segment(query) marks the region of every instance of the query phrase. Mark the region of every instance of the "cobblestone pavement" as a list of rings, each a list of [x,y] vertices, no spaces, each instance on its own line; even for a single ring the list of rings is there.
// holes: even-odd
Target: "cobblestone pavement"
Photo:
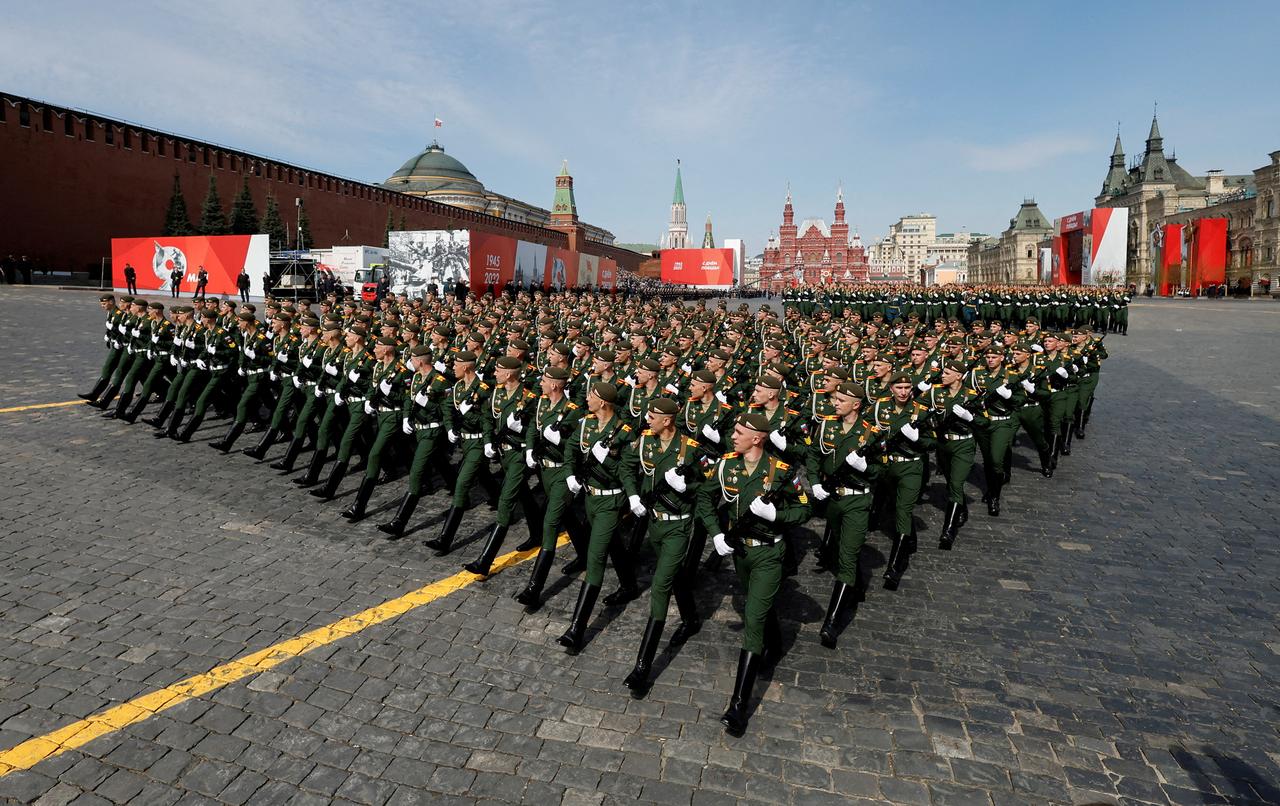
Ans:
[[[0,798],[45,804],[349,803],[848,803],[967,804],[1280,802],[1280,554],[1276,538],[1280,419],[1280,307],[1261,302],[1140,303],[1134,305],[1132,336],[1113,336],[1091,429],[1051,482],[1032,474],[1022,446],[999,520],[975,512],[952,553],[935,550],[942,492],[937,480],[917,514],[925,537],[899,592],[872,587],[834,652],[821,648],[816,635],[830,586],[806,562],[780,600],[789,652],[756,692],[763,693],[745,738],[727,738],[717,721],[729,697],[740,627],[731,572],[708,573],[698,601],[714,618],[688,646],[659,654],[660,680],[646,700],[632,700],[622,686],[648,610],[643,599],[620,611],[600,608],[582,655],[567,657],[553,642],[568,620],[576,585],[553,574],[549,606],[529,616],[510,598],[529,566],[513,569],[0,779]],[[184,447],[76,406],[0,415],[0,750],[450,575],[475,554],[490,513],[483,505],[466,515],[458,551],[439,559],[422,547],[445,505],[442,493],[421,506],[413,538],[390,544],[372,527],[391,513],[404,482],[376,491],[371,519],[351,527],[338,516],[357,483],[344,483],[338,502],[322,505],[245,455],[219,456],[200,440]],[[92,294],[0,288],[0,408],[68,400],[90,383],[101,359],[100,320]],[[878,533],[862,555],[868,570],[882,567],[888,538]],[[198,436],[210,439],[224,427],[214,420]]]

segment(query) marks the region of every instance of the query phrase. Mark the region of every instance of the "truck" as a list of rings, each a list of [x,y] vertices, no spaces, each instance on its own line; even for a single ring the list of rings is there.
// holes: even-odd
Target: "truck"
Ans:
[[[372,302],[377,301],[377,295],[378,285],[386,275],[387,268],[385,264],[374,264],[369,267],[355,270],[354,282],[361,300]]]
[[[361,283],[356,276],[360,270],[366,270],[375,265],[385,266],[388,261],[389,250],[380,247],[362,246],[334,246],[327,249],[311,249],[312,259],[317,263],[317,267],[326,269],[332,273],[338,283],[346,287],[349,295],[361,293]]]

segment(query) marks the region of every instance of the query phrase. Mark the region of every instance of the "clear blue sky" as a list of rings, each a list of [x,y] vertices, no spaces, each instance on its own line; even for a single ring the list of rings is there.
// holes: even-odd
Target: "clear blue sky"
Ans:
[[[692,231],[712,212],[717,238],[743,237],[754,254],[778,223],[788,181],[799,217],[830,217],[837,183],[843,180],[849,221],[871,242],[901,215],[924,210],[938,215],[940,229],[1003,230],[1024,196],[1035,196],[1050,218],[1088,207],[1105,174],[1118,121],[1127,153],[1141,152],[1156,100],[1166,145],[1193,174],[1213,168],[1242,174],[1262,165],[1280,144],[1274,38],[1280,18],[1276,2],[1190,3],[798,3],[387,3],[257,0],[199,5],[145,2],[28,4],[11,11],[0,31],[0,68],[4,89],[222,143],[366,181],[382,181],[434,137],[495,191],[549,207],[561,159],[569,159],[581,216],[614,232],[620,241],[655,241],[666,229],[676,158],[681,158]]]

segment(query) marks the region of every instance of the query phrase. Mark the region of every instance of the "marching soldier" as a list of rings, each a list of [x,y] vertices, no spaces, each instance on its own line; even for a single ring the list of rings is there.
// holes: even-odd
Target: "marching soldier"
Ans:
[[[890,396],[875,402],[872,408],[873,419],[886,443],[881,458],[882,467],[877,497],[886,506],[893,501],[893,533],[891,549],[884,574],[884,588],[895,591],[908,567],[910,555],[916,551],[917,544],[913,513],[922,487],[925,455],[933,440],[924,432],[923,422],[928,418],[929,408],[913,398],[914,386],[908,374],[900,373],[889,378]]]
[[[981,411],[981,396],[977,390],[965,383],[966,367],[962,362],[947,361],[941,369],[941,384],[932,387],[924,402],[933,410],[938,466],[946,482],[948,505],[939,539],[939,548],[951,550],[960,528],[969,519],[964,487],[973,465],[975,456],[974,429],[975,411]]]
[[[364,519],[368,501],[377,484],[384,451],[388,448],[393,437],[401,429],[401,415],[410,372],[398,358],[399,345],[395,337],[381,336],[374,343],[374,361],[371,367],[363,408],[366,417],[371,418],[373,426],[373,441],[366,453],[365,472],[352,506],[342,512],[341,516],[353,522]]]
[[[274,358],[271,348],[271,344],[261,332],[258,321],[251,313],[240,313],[238,318],[241,335],[238,346],[240,365],[237,371],[239,376],[245,378],[245,386],[239,397],[234,417],[228,431],[222,439],[208,444],[225,454],[229,451],[246,427],[251,407],[256,409],[263,374],[270,371]]]
[[[457,467],[451,504],[445,515],[441,532],[437,538],[426,541],[425,545],[441,556],[449,554],[463,515],[468,508],[472,484],[481,475],[487,475],[484,451],[484,407],[488,402],[491,386],[476,375],[477,356],[474,352],[463,350],[454,356],[454,374],[457,380],[452,387],[443,411],[446,434],[449,443],[459,447],[460,455]]]
[[[439,451],[445,408],[450,390],[449,380],[438,370],[437,351],[427,345],[419,345],[411,349],[411,362],[414,373],[409,380],[408,390],[402,405],[400,424],[402,432],[413,439],[414,453],[411,461],[408,488],[400,503],[393,520],[376,527],[393,540],[401,537],[414,512],[431,473],[430,464]]]

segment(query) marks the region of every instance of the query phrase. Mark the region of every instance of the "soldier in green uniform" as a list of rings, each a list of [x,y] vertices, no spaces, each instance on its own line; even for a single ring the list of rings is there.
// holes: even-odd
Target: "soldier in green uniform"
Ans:
[[[1037,452],[1043,477],[1050,478],[1053,474],[1052,451],[1045,429],[1046,415],[1040,399],[1047,394],[1048,387],[1044,378],[1036,350],[1043,352],[1041,345],[1019,340],[1012,348],[1010,370],[1015,373],[1023,393],[1015,414],[1018,426],[1027,433]],[[1006,456],[1006,477],[1011,469],[1012,449]]]
[[[975,460],[974,420],[976,411],[980,410],[981,396],[978,391],[965,383],[967,367],[965,363],[952,360],[944,363],[941,372],[941,384],[932,387],[923,401],[934,411],[933,423],[937,444],[937,463],[946,483],[948,506],[939,538],[939,549],[950,550],[968,517],[964,488]]]
[[[479,576],[488,576],[492,563],[499,553],[514,514],[515,505],[520,502],[529,526],[530,537],[516,549],[523,552],[541,544],[541,524],[537,522],[537,511],[526,481],[527,470],[523,453],[523,437],[527,421],[537,400],[537,395],[521,386],[521,373],[524,367],[520,359],[512,356],[500,356],[495,363],[495,386],[484,408],[484,453],[487,459],[499,461],[503,474],[498,499],[496,521],[478,558],[464,565],[464,569]]]
[[[119,339],[118,325],[122,315],[113,294],[100,295],[99,303],[104,315],[104,342],[107,346],[107,352],[97,380],[89,393],[79,393],[79,397],[90,403],[96,402],[108,386],[114,370],[119,361],[123,349]]]
[[[411,371],[398,359],[399,343],[394,337],[382,336],[375,341],[373,362],[363,404],[364,414],[373,421],[373,440],[366,454],[365,472],[352,506],[342,512],[342,517],[354,522],[364,519],[368,501],[377,484],[384,451],[389,447],[394,436],[401,428],[401,416]]]
[[[972,369],[967,382],[978,394],[977,408],[979,415],[974,434],[983,458],[985,489],[983,500],[988,506],[988,514],[994,517],[1000,514],[1000,497],[1003,486],[1009,481],[1005,474],[1005,455],[1011,450],[1018,423],[1014,416],[1022,397],[1019,374],[1004,365],[1005,355],[1003,347],[992,344],[985,349],[984,358],[985,365]]]
[[[143,345],[140,355],[145,360],[135,363],[126,376],[120,389],[118,401],[113,411],[105,412],[104,417],[123,420],[132,423],[146,403],[142,402],[132,414],[128,410],[134,396],[133,391],[139,379],[143,379],[143,402],[149,396],[152,385],[164,376],[170,368],[169,362],[172,340],[172,322],[165,318],[165,309],[162,303],[154,302],[147,307],[147,318],[142,326],[141,341]]]
[[[1060,333],[1045,333],[1043,340],[1045,352],[1040,356],[1043,376],[1047,387],[1042,400],[1046,415],[1046,436],[1052,446],[1051,468],[1056,469],[1059,455],[1070,455],[1069,438],[1072,393],[1069,386],[1073,376],[1070,368],[1073,362],[1069,353],[1067,337]]]
[[[304,381],[315,361],[311,354],[318,343],[319,319],[305,318],[300,321],[297,336],[292,331],[293,317],[286,313],[281,313],[271,319],[272,342],[271,349],[274,359],[269,374],[270,379],[279,383],[280,392],[277,398],[266,430],[257,445],[244,451],[246,455],[258,460],[264,459],[267,451],[282,434],[285,421],[292,411],[301,394]],[[319,371],[318,367],[311,377]]]
[[[228,452],[245,429],[252,408],[256,409],[263,375],[270,371],[274,358],[270,343],[262,333],[257,319],[250,313],[242,313],[237,315],[241,336],[238,341],[239,359],[238,375],[245,379],[245,385],[239,397],[235,414],[227,432],[222,439],[207,444],[225,453]]]
[[[323,418],[341,378],[341,363],[344,352],[342,328],[337,322],[330,321],[325,325],[310,353],[302,357],[300,370],[296,378],[302,382],[298,390],[302,398],[301,406],[294,419],[291,440],[285,455],[281,460],[271,464],[271,468],[286,473],[292,472],[297,458],[302,451],[308,430],[314,421],[324,422]],[[313,477],[309,484],[318,482],[319,467],[318,463]],[[312,462],[323,462],[323,456],[312,456]],[[321,437],[317,433],[317,443]]]
[[[143,298],[135,298],[130,308],[130,321],[127,329],[125,345],[126,356],[119,364],[115,378],[117,379],[100,399],[90,405],[103,409],[105,418],[112,419],[116,417],[114,410],[110,410],[110,404],[118,392],[121,396],[120,401],[126,401],[140,377],[144,377],[149,372],[152,362],[150,348],[150,327],[152,319],[152,310]],[[116,409],[122,408],[117,401]]]
[[[620,582],[620,588],[604,598],[604,603],[610,607],[623,605],[640,595],[633,568],[619,529],[624,493],[619,456],[636,435],[631,425],[615,414],[617,388],[610,384],[595,384],[587,396],[588,414],[579,421],[576,431],[571,434],[567,457],[571,472],[564,482],[571,495],[586,491],[585,508],[589,532],[584,580],[570,625],[558,641],[572,655],[581,649],[595,602],[603,582],[606,559],[611,560]],[[635,516],[642,517],[647,513],[638,494],[627,495],[627,503]]]
[[[449,404],[450,381],[438,369],[437,353],[428,345],[419,345],[411,349],[411,362],[414,373],[409,382],[408,390],[402,405],[400,425],[402,433],[412,438],[414,446],[407,489],[392,521],[378,525],[378,529],[388,535],[388,539],[397,539],[402,535],[416,507],[431,472],[430,463],[438,452],[444,419],[444,407]]]
[[[703,481],[702,452],[696,439],[678,435],[676,419],[680,405],[668,398],[658,398],[649,403],[648,427],[622,455],[622,484],[628,496],[637,496],[650,515],[644,543],[657,559],[650,590],[650,612],[637,655],[636,664],[623,682],[636,697],[643,696],[650,686],[650,670],[665,625],[670,599],[674,594],[682,622],[670,638],[673,646],[681,645],[701,629],[691,587],[682,572],[692,531],[694,505],[699,484]]]
[[[815,432],[812,449],[807,456],[807,473],[812,485],[813,498],[820,502],[826,501],[828,532],[835,544],[835,582],[820,635],[823,645],[833,649],[836,645],[838,633],[837,621],[846,603],[852,599],[859,581],[858,559],[867,535],[875,475],[879,468],[864,455],[877,440],[878,429],[875,423],[862,417],[867,404],[865,393],[859,385],[845,380],[836,388],[832,396],[834,417],[820,422]],[[819,549],[825,558],[828,548],[824,546]]]
[[[557,541],[563,527],[570,523],[572,498],[566,482],[571,472],[566,455],[569,451],[568,436],[576,430],[582,410],[565,395],[565,387],[569,379],[569,371],[562,367],[546,367],[541,383],[542,394],[526,427],[524,444],[526,468],[538,470],[546,501],[542,522],[541,547],[530,574],[529,583],[514,597],[531,612],[541,607],[541,593],[555,557]],[[579,556],[573,563],[580,570],[585,567],[586,545],[575,526],[568,529]]]
[[[188,442],[202,421],[212,397],[219,387],[237,351],[237,343],[231,335],[216,323],[216,313],[211,307],[203,310],[203,323],[195,338],[196,351],[194,360],[196,371],[188,371],[175,401],[173,413],[167,430],[156,436],[165,436],[183,442]],[[183,429],[179,431],[185,412],[186,403],[192,395],[196,396],[192,418]]]
[[[909,559],[917,547],[913,511],[921,490],[924,472],[924,458],[933,441],[924,426],[929,414],[929,408],[913,398],[914,387],[909,376],[899,372],[889,379],[890,396],[874,402],[871,417],[880,429],[885,445],[881,459],[882,467],[877,497],[887,504],[892,500],[894,508],[892,545],[884,574],[884,584],[887,589],[896,590],[909,565]]]
[[[424,544],[441,556],[448,554],[464,513],[468,508],[472,485],[480,474],[487,474],[484,452],[484,419],[491,386],[476,375],[477,355],[465,349],[454,356],[454,374],[457,379],[451,390],[443,412],[446,435],[450,443],[459,447],[460,455],[456,470],[452,501],[445,515],[440,535]]]
[[[143,420],[157,430],[153,435],[158,438],[165,436],[165,424],[172,413],[187,375],[196,371],[195,360],[197,352],[195,340],[202,328],[195,315],[195,309],[189,305],[180,307],[170,358],[170,362],[174,369],[174,374],[171,379],[160,410],[154,417]]]
[[[345,475],[345,464],[364,421],[363,393],[371,359],[366,349],[367,330],[363,325],[353,324],[342,334],[345,344],[337,355],[330,358],[330,351],[326,351],[325,375],[332,379],[334,386],[317,387],[326,403],[320,418],[316,439],[315,450],[305,475],[293,482],[301,486],[312,486],[319,483],[321,471],[327,459],[327,451],[335,433],[342,428],[339,438],[339,465],[343,466],[340,472]],[[336,494],[336,481],[330,493],[328,483],[316,490],[317,496],[328,500]],[[341,455],[345,446],[346,456]],[[295,430],[295,439],[299,437]]]
[[[708,472],[707,481],[700,486],[695,514],[712,537],[716,552],[722,556],[733,554],[739,583],[745,590],[742,646],[739,657],[733,695],[721,722],[732,735],[742,735],[747,725],[749,704],[757,674],[762,665],[771,665],[780,657],[782,636],[774,604],[783,579],[784,530],[806,522],[810,513],[809,501],[794,479],[790,466],[764,451],[772,425],[762,413],[739,414],[732,436],[733,451],[725,454]]]
[[[1073,415],[1074,437],[1084,440],[1086,434],[1085,430],[1092,408],[1101,369],[1101,362],[1109,357],[1103,342],[1104,336],[1095,336],[1081,331],[1072,336],[1072,347],[1077,359],[1076,363],[1080,368],[1077,400]]]

